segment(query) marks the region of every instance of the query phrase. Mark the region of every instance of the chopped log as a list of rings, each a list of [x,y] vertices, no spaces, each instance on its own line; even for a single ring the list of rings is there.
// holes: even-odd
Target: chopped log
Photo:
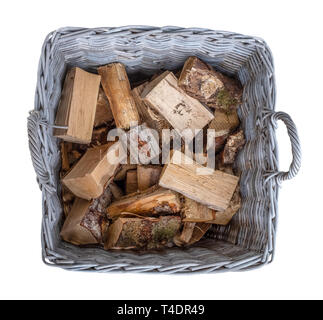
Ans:
[[[208,170],[208,174],[204,175],[203,174],[206,168],[192,160],[182,153],[176,150],[173,154],[171,161],[164,168],[159,183],[160,186],[173,190],[182,194],[187,197],[210,207],[215,210],[222,211],[226,210],[233,195],[235,189],[238,183],[239,178],[235,176],[224,173],[218,170]]]
[[[191,199],[185,197],[184,199],[183,206],[182,214],[183,218],[183,222],[204,222],[208,221],[213,220],[215,219],[216,211],[211,209],[206,206]]]
[[[86,144],[90,143],[93,129],[97,101],[101,76],[89,73],[79,68],[73,68],[67,72],[62,93],[56,116],[55,125],[66,127],[68,128],[55,128],[53,134],[57,137],[67,141]]]
[[[182,215],[183,217],[182,222],[189,222],[193,223],[204,222],[210,224],[227,225],[231,220],[234,214],[240,209],[241,205],[241,199],[239,190],[239,186],[237,186],[231,199],[229,205],[227,209],[223,211],[216,211],[212,209],[208,208],[208,207],[188,198],[184,199],[183,204]]]
[[[110,218],[113,218],[119,215],[123,212],[127,212],[134,213],[140,215],[157,215],[162,213],[165,214],[174,214],[180,212],[181,208],[180,198],[178,194],[170,190],[165,189],[157,187],[152,187],[144,192],[138,193],[123,197],[119,200],[114,202],[107,208],[107,212]]]
[[[167,71],[152,81],[145,87],[141,95],[145,103],[146,103],[160,114],[170,123],[173,128],[178,130],[180,135],[184,129],[191,129],[195,135],[194,129],[199,130],[205,127],[214,117],[212,113],[198,101],[187,95],[177,84],[177,79],[172,72]]]
[[[126,155],[123,150],[122,146],[120,142],[110,143],[99,147],[89,148],[81,159],[77,163],[68,174],[64,177],[62,181],[65,186],[77,196],[88,200],[99,197],[102,193],[106,184],[112,180],[117,168]]]
[[[215,112],[215,117],[210,123],[208,127],[208,129],[210,129],[214,130],[215,146],[215,151],[216,153],[220,151],[224,146],[229,135],[239,126],[240,123],[237,112],[235,109],[226,112],[219,110]]]
[[[185,63],[178,82],[179,86],[189,95],[194,98],[195,98],[211,107],[226,110],[236,108],[239,103],[241,103],[242,91],[241,83],[235,79],[228,77],[221,73],[216,71],[209,65],[200,60],[196,57],[189,57]]]
[[[101,86],[100,86],[97,103],[94,123],[94,127],[97,127],[109,122],[112,122],[114,118],[110,107],[109,102]]]
[[[245,143],[244,132],[241,130],[234,134],[233,134],[228,138],[223,150],[222,157],[222,164],[233,164],[236,158],[236,156],[239,150],[241,150]]]
[[[126,179],[126,175],[129,170],[132,170],[137,168],[137,165],[135,164],[129,164],[130,160],[129,158],[127,164],[123,164],[120,166],[120,170],[115,174],[114,181],[122,181]]]
[[[149,82],[145,82],[132,90],[132,93],[136,103],[141,120],[143,122],[147,123],[148,126],[153,129],[158,131],[161,139],[161,133],[163,129],[170,129],[171,127],[167,120],[160,114],[157,112],[155,110],[145,103],[141,97],[141,95],[145,87],[148,83]]]
[[[98,68],[98,72],[101,76],[101,82],[105,93],[109,101],[115,123],[118,128],[128,129],[134,124],[131,124],[135,122],[139,123],[139,116],[135,102],[131,92],[130,84],[128,78],[124,65],[120,63],[112,63]]]
[[[186,244],[191,240],[196,223],[186,222],[185,222],[183,226],[183,229],[181,233],[178,238],[178,242]]]
[[[190,245],[199,241],[200,241],[205,234],[209,229],[211,226],[211,224],[207,223],[196,223],[194,228],[192,236],[190,240],[187,244]]]
[[[139,191],[143,191],[157,184],[159,180],[162,169],[162,167],[157,165],[153,166],[152,165],[148,166],[145,166],[139,165],[137,169],[137,171],[138,187]]]
[[[123,191],[116,183],[112,181],[109,185],[110,191],[111,189],[112,195],[114,200],[118,200],[124,196],[124,192]]]
[[[111,201],[111,191],[107,188],[99,198],[91,201],[83,200],[85,199],[76,198],[72,208],[65,221],[60,234],[62,238],[66,241],[76,245],[82,245],[102,243],[107,229],[108,223],[105,212],[106,207]]]
[[[175,235],[178,231],[181,224],[180,216],[162,216],[158,218],[118,218],[109,228],[107,234],[107,239],[104,247],[106,250],[111,249],[121,249],[140,248],[153,249],[165,247],[172,242]]]
[[[155,131],[147,127],[145,123],[141,125],[133,128],[128,132],[129,147],[131,163],[147,164],[156,162],[159,163],[160,148],[159,145],[159,138]]]
[[[126,194],[129,194],[134,193],[138,191],[138,185],[137,174],[137,170],[129,170],[128,172],[127,170],[126,181]]]
[[[211,224],[207,223],[197,223],[185,222],[183,228],[182,232],[174,237],[174,243],[178,246],[187,246],[199,241],[201,239],[211,226]]]
[[[226,225],[230,222],[232,218],[238,211],[241,207],[241,199],[239,186],[238,186],[235,191],[228,208],[224,211],[220,212],[221,211],[215,211],[215,216],[213,220],[207,221],[207,223],[222,225]]]

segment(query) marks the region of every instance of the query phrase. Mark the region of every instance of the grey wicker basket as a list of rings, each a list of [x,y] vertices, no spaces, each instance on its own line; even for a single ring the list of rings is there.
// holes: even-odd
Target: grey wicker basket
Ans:
[[[46,264],[72,270],[83,270],[101,272],[119,271],[146,272],[215,272],[252,269],[273,261],[277,215],[277,201],[279,182],[296,176],[300,166],[300,146],[295,125],[288,115],[282,112],[275,112],[275,86],[273,62],[271,51],[262,39],[228,32],[194,28],[188,29],[173,27],[127,26],[129,27],[88,29],[80,28],[63,28],[49,34],[43,44],[39,67],[34,109],[28,119],[28,130],[30,151],[38,182],[42,191],[43,207],[42,232],[42,257]],[[184,249],[176,248],[153,252],[107,251],[97,248],[80,248],[64,242],[60,239],[59,232],[62,221],[62,208],[60,200],[60,183],[59,176],[60,160],[58,140],[52,136],[53,123],[62,88],[62,82],[68,67],[77,66],[93,72],[97,66],[116,61],[124,63],[130,76],[139,75],[148,76],[161,69],[176,69],[183,65],[186,57],[194,55],[228,74],[236,75],[244,86],[243,101],[239,113],[247,141],[237,160],[237,165],[242,171],[241,181],[242,207],[228,226],[214,226],[207,235],[208,239],[192,247]],[[286,124],[291,141],[293,159],[288,172],[278,172],[277,145],[275,135],[275,125],[277,120],[282,120]]]

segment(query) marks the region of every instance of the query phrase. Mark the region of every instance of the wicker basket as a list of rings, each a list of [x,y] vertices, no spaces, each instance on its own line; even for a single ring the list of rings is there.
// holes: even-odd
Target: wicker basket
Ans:
[[[49,34],[44,43],[40,60],[34,109],[28,119],[29,146],[38,182],[42,191],[43,207],[42,232],[42,252],[43,260],[46,264],[72,270],[82,270],[102,272],[116,271],[149,272],[215,272],[251,269],[270,262],[273,258],[277,217],[277,204],[278,188],[281,181],[294,177],[300,168],[300,147],[295,125],[287,114],[280,112],[274,112],[275,100],[275,86],[273,62],[271,53],[265,42],[261,39],[228,32],[221,32],[204,29],[186,29],[175,27],[160,28],[145,26],[130,27],[86,29],[82,28],[63,28]],[[59,232],[62,221],[62,208],[60,200],[60,182],[59,178],[60,160],[58,140],[52,136],[52,128],[65,74],[68,67],[77,66],[93,72],[97,66],[117,61],[125,64],[130,78],[136,75],[148,76],[161,69],[175,69],[182,66],[187,57],[194,55],[230,75],[236,75],[244,86],[243,101],[239,113],[247,141],[245,147],[239,154],[236,165],[242,170],[241,183],[242,207],[228,226],[214,226],[207,235],[207,239],[187,249],[171,248],[163,251],[145,252],[121,251],[107,251],[97,248],[80,248],[64,242],[60,239]],[[287,127],[291,139],[293,160],[288,172],[278,172],[277,146],[275,135],[275,125],[277,120],[283,120]]]

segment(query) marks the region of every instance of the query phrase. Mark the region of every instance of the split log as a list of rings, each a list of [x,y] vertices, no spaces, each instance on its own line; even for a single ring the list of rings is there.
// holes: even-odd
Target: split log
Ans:
[[[157,184],[159,180],[162,169],[162,167],[157,165],[153,166],[145,166],[139,165],[137,169],[137,173],[138,187],[139,191],[143,191]]]
[[[105,93],[109,101],[115,123],[118,128],[129,129],[135,122],[139,124],[139,116],[137,108],[133,97],[131,93],[130,85],[126,71],[124,65],[120,63],[112,63],[98,68],[98,72],[101,76],[101,82]]]
[[[68,128],[55,128],[53,134],[57,137],[67,141],[86,144],[90,143],[91,139],[94,122],[97,101],[100,83],[100,76],[89,73],[79,68],[73,68],[67,72],[60,101],[56,115],[55,124],[57,126],[62,126]]]
[[[233,195],[235,189],[238,183],[239,178],[235,176],[224,173],[218,170],[208,170],[208,174],[203,174],[207,169],[182,153],[176,150],[173,154],[171,161],[165,165],[159,182],[160,186],[173,190],[182,194],[187,197],[219,211],[223,211],[226,210]]]
[[[221,73],[216,71],[209,65],[200,60],[196,57],[189,57],[185,63],[178,82],[179,86],[189,95],[195,98],[211,107],[219,109],[227,110],[236,108],[241,101],[242,93],[242,87],[238,80],[228,77]]]
[[[173,128],[178,130],[180,135],[184,129],[189,129],[193,130],[193,134],[195,134],[194,129],[200,130],[206,126],[214,117],[212,113],[198,101],[187,95],[182,89],[178,87],[177,80],[173,73],[167,71],[149,83],[144,89],[141,95],[145,103],[146,103],[164,117],[170,124]]]
[[[227,209],[223,211],[218,211],[211,209],[206,206],[188,198],[184,198],[183,202],[182,217],[183,217],[182,222],[189,222],[194,223],[203,222],[211,224],[226,225],[230,222],[232,218],[237,212],[241,206],[241,199],[239,190],[239,186],[237,186],[231,199],[229,205]]]
[[[141,120],[143,122],[147,123],[148,126],[158,132],[161,139],[161,133],[163,129],[170,129],[171,127],[167,120],[160,114],[157,112],[155,110],[145,103],[141,97],[141,95],[145,87],[148,83],[149,82],[145,82],[132,90],[132,93],[136,103]]]
[[[129,170],[128,172],[127,170],[126,181],[126,194],[129,194],[134,193],[138,191],[138,185],[137,174],[137,170]]]
[[[191,245],[199,241],[205,234],[209,229],[212,225],[208,223],[195,223],[185,222],[184,225],[182,232],[174,237],[174,243],[178,246],[184,246]]]
[[[109,102],[101,86],[100,86],[97,103],[94,123],[94,127],[97,127],[102,125],[113,121],[113,115],[110,107]]]
[[[180,216],[162,216],[158,218],[118,218],[109,228],[107,234],[107,239],[105,243],[105,249],[124,249],[139,248],[154,249],[164,247],[171,243],[175,235],[178,231],[181,224]]]
[[[105,209],[111,201],[111,191],[107,188],[100,197],[91,201],[83,200],[85,199],[76,198],[72,208],[63,225],[60,235],[66,241],[76,245],[82,245],[103,243],[105,234],[108,226],[108,221],[106,217]]]
[[[107,212],[110,218],[113,218],[119,215],[123,212],[129,212],[134,213],[140,215],[157,215],[162,213],[165,214],[174,214],[180,212],[181,208],[180,198],[178,194],[170,190],[165,189],[156,187],[152,187],[144,192],[134,194],[124,197],[119,200],[114,202],[107,208]]]
[[[244,146],[245,142],[244,134],[242,130],[241,130],[234,134],[233,134],[228,138],[223,150],[222,155],[222,164],[233,164],[236,158],[236,156],[239,150]]]
[[[64,177],[62,181],[65,186],[77,196],[88,200],[99,197],[102,193],[107,183],[112,180],[117,168],[126,155],[120,142],[110,143],[99,147],[89,148],[81,159],[77,163],[68,174]]]

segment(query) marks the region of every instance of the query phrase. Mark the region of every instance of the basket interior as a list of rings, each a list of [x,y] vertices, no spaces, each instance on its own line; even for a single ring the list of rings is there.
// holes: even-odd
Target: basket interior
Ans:
[[[150,76],[160,70],[175,70],[181,68],[187,58],[194,55],[226,74],[236,76],[244,86],[243,103],[238,111],[247,142],[244,148],[239,154],[236,165],[242,173],[240,182],[242,201],[242,207],[232,220],[228,226],[214,226],[207,234],[207,239],[189,248],[172,248],[161,251],[138,252],[134,251],[106,251],[96,248],[80,248],[64,242],[60,239],[59,232],[62,221],[62,210],[60,202],[60,191],[59,170],[60,166],[58,140],[52,137],[51,128],[43,132],[49,144],[43,151],[48,160],[51,183],[57,187],[57,195],[44,195],[43,242],[44,256],[47,262],[73,269],[84,270],[110,271],[117,270],[186,272],[191,271],[213,271],[223,268],[232,269],[258,265],[269,260],[273,250],[273,231],[275,227],[275,200],[277,196],[276,187],[271,184],[265,184],[264,172],[276,170],[276,145],[270,122],[264,118],[264,111],[274,108],[275,89],[271,54],[265,43],[260,40],[231,33],[170,28],[147,30],[132,28],[123,30],[113,29],[83,30],[62,30],[54,34],[45,42],[39,76],[45,83],[45,87],[38,90],[36,94],[36,109],[40,110],[47,122],[53,124],[67,68],[76,66],[95,73],[98,66],[117,61],[125,64],[129,77],[133,81]]]

